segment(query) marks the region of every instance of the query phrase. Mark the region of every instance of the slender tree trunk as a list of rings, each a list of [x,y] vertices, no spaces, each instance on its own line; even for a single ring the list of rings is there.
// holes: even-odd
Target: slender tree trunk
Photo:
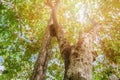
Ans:
[[[46,29],[43,40],[42,45],[42,47],[39,54],[38,55],[37,61],[36,61],[32,75],[30,79],[31,80],[44,80],[45,79],[46,71],[49,59],[50,55],[50,45],[51,39],[49,27],[50,27],[48,24],[48,27]]]

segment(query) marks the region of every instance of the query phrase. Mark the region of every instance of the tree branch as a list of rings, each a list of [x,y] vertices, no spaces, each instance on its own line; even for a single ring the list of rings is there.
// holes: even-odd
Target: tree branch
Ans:
[[[52,7],[50,7],[52,10],[52,14],[51,14],[53,22],[54,27],[53,25],[54,28],[55,34],[56,32],[56,37],[58,41],[60,47],[60,51],[62,55],[62,57],[64,61],[65,65],[65,69],[69,68],[68,67],[69,61],[69,57],[71,48],[68,41],[67,40],[65,36],[65,33],[62,25],[59,24],[57,17],[59,7],[60,1],[61,0],[56,0],[56,4]]]
[[[65,50],[66,46],[69,46],[69,44],[67,40],[66,39],[64,30],[62,26],[63,25],[60,25],[58,21],[57,16],[58,12],[57,14],[59,8],[60,0],[56,0],[55,4],[56,3],[54,6],[50,7],[52,10],[52,14],[51,14],[54,26],[53,26],[55,30],[54,30],[56,34],[57,39],[59,43],[61,51],[62,52]],[[52,4],[52,2],[50,3],[49,1],[49,4]]]
[[[87,15],[87,16],[89,20],[92,24],[92,28],[90,29],[88,33],[89,33],[90,37],[91,36],[94,40],[95,38],[98,34],[100,31],[102,27],[102,24],[99,23],[94,20],[95,19],[90,18],[88,14]]]

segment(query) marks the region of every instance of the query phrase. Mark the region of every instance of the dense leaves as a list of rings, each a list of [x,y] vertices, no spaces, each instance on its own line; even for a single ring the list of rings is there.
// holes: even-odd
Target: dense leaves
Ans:
[[[0,65],[5,67],[4,71],[0,66],[0,74],[2,70],[3,71],[0,77],[0,80],[12,80],[10,79],[17,80],[15,79],[25,80],[29,79],[30,76],[38,53],[41,47],[42,39],[44,35],[44,32],[48,22],[50,13],[50,9],[44,4],[45,0],[1,0],[0,3]],[[120,29],[119,24],[120,26],[120,1],[118,0],[96,0],[98,1],[92,0],[62,0],[59,12],[58,19],[65,29],[67,38],[71,44],[72,45],[76,43],[78,39],[78,35],[79,31],[82,32],[86,31],[87,33],[92,26],[86,15],[86,13],[92,18],[94,19],[103,26],[103,28],[100,33],[100,37],[97,37],[95,43],[95,49],[99,56],[95,62],[94,68],[93,70],[94,80],[110,80],[108,79],[114,80],[118,78],[120,78]],[[64,67],[59,50],[58,44],[57,44],[55,39],[52,40],[51,48],[52,52],[51,61],[49,61],[47,72],[47,76],[46,79],[61,80],[63,79]],[[101,56],[102,53],[102,58]]]

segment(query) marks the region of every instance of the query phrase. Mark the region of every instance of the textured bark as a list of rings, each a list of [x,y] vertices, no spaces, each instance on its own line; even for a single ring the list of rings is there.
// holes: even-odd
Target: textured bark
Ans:
[[[57,14],[56,16],[57,12],[55,8],[53,11],[52,9],[52,14],[53,22],[55,26],[54,27],[55,30],[54,30],[56,33],[56,37],[58,41],[60,49],[61,54],[64,61],[65,66],[65,70],[64,79],[67,75],[67,72],[70,62],[69,58],[71,50],[71,46],[70,46],[68,41],[67,40],[65,36],[65,33],[62,25],[59,24],[57,18]]]
[[[48,25],[48,27],[46,29],[43,40],[42,45],[42,47],[39,54],[38,55],[37,61],[36,61],[32,75],[30,79],[31,80],[44,80],[45,78],[46,71],[48,62],[49,61],[50,53],[50,45],[51,39],[50,32],[49,27],[50,29],[50,25]]]
[[[79,34],[79,40],[77,44],[75,46],[71,47],[71,52],[68,54],[70,54],[69,59],[70,60],[69,63],[71,63],[67,66],[69,66],[66,73],[66,78],[65,76],[64,80],[92,80],[92,65],[93,61],[96,56],[95,52],[93,55],[93,42],[95,38],[98,34],[99,30],[100,31],[101,26],[100,24],[96,24],[91,18],[90,22],[91,21],[93,25],[92,26],[92,27],[88,33],[83,33]]]
[[[82,34],[82,37],[81,35],[80,40],[82,40],[81,42],[71,48],[70,59],[69,58],[70,62],[69,60],[70,64],[67,72],[67,75],[64,80],[92,80],[92,65],[93,59],[92,50],[92,46],[91,39],[87,33],[86,34]]]

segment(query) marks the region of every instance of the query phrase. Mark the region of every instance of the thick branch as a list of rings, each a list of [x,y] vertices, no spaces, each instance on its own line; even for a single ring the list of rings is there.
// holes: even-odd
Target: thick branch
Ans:
[[[101,24],[96,22],[95,20],[90,18],[88,14],[87,16],[89,20],[92,24],[92,28],[90,29],[88,33],[89,33],[92,38],[95,39],[95,38],[98,34],[100,31],[102,27],[102,25]]]
[[[71,48],[65,36],[65,33],[63,28],[62,25],[60,25],[58,21],[57,16],[58,12],[57,14],[58,11],[60,0],[58,0],[56,4],[51,8],[52,10],[52,16],[54,27],[53,25],[54,29],[55,33],[56,33],[56,37],[58,41],[60,48],[61,53],[65,64],[65,74],[66,76],[66,72],[68,68],[70,61],[69,63],[69,59]]]
[[[54,26],[53,26],[55,30],[54,30],[56,34],[56,36],[60,46],[60,50],[62,54],[63,52],[64,50],[65,52],[65,47],[66,49],[69,45],[69,44],[65,37],[65,33],[63,28],[62,25],[60,25],[58,21],[57,16],[58,12],[57,14],[59,6],[60,3],[60,0],[57,0],[55,5],[51,8],[52,10],[52,16],[51,14],[53,22]]]
[[[79,48],[80,47],[84,45],[87,45],[85,46],[89,47],[89,49],[92,53],[94,59],[93,59],[94,61],[97,56],[97,54],[93,49],[93,42],[99,34],[100,31],[102,27],[102,25],[98,23],[93,19],[91,18],[87,15],[87,16],[89,20],[92,24],[92,26],[90,30],[88,30],[90,31],[86,33],[81,31],[81,33],[79,33],[79,39],[77,44]]]

